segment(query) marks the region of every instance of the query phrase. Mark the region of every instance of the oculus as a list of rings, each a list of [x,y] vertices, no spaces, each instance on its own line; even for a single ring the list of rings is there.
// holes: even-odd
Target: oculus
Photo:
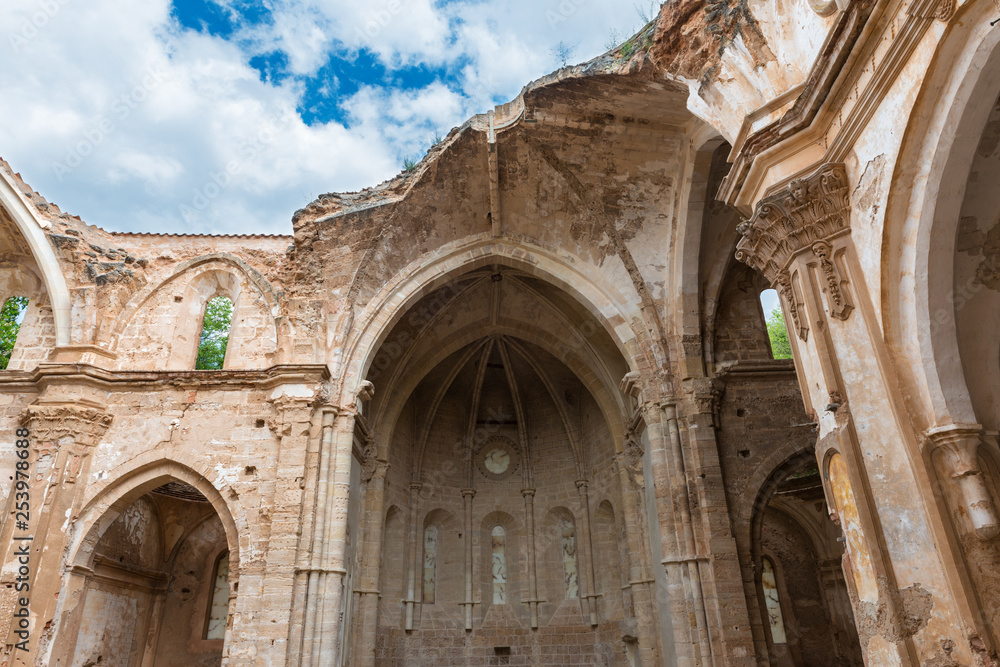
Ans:
[[[477,466],[482,474],[486,477],[493,480],[500,480],[505,479],[515,472],[518,466],[518,449],[513,441],[503,436],[493,436],[487,440],[479,450],[476,459]]]

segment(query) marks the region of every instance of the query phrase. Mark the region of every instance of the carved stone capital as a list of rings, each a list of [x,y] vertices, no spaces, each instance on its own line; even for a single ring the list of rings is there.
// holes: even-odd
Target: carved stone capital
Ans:
[[[929,430],[925,435],[930,446],[940,453],[940,474],[954,483],[961,496],[961,507],[956,508],[956,515],[967,517],[976,535],[982,540],[991,540],[1000,534],[1000,519],[979,463],[978,450],[981,440],[982,427],[977,424],[953,424]]]
[[[36,443],[55,443],[66,437],[72,438],[75,445],[88,448],[96,446],[113,421],[114,416],[94,407],[66,404],[62,405],[29,405],[21,416],[20,423],[31,430],[31,439]]]
[[[849,229],[850,210],[849,183],[844,165],[840,163],[827,163],[806,178],[793,180],[785,190],[765,198],[759,203],[753,216],[738,227],[743,237],[737,245],[736,259],[762,272],[773,285],[778,282],[779,273],[788,269],[793,257],[800,252],[811,249],[818,241],[824,241],[839,233]]]
[[[911,16],[915,16],[921,18],[941,20],[946,22],[950,20],[956,11],[957,5],[956,0],[913,0],[907,8],[906,13]]]
[[[940,449],[942,456],[942,461],[946,464],[948,477],[959,478],[972,474],[978,474],[980,470],[978,459],[978,450],[981,440],[982,427],[977,424],[955,424],[929,430],[926,434],[927,441],[935,449]]]

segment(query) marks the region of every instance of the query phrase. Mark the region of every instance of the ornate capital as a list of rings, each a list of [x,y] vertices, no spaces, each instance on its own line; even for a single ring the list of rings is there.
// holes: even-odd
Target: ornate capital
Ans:
[[[815,173],[804,178],[793,180],[785,190],[764,199],[759,203],[753,216],[737,228],[743,237],[737,245],[736,258],[763,273],[772,284],[776,283],[781,272],[787,269],[795,255],[849,228],[850,201],[848,180],[844,165],[840,163],[823,164]]]
[[[97,408],[65,404],[63,405],[29,405],[21,416],[21,423],[31,430],[31,438],[35,443],[54,442],[66,437],[71,437],[76,445],[87,447],[96,446],[113,421],[113,416]]]
[[[940,20],[945,22],[949,21],[956,11],[956,0],[913,0],[907,8],[907,14],[911,16],[915,16],[920,18]]]
[[[981,473],[978,458],[978,450],[981,440],[982,426],[978,424],[954,424],[928,430],[925,435],[930,445],[935,449],[940,449],[943,455],[943,460],[947,466],[947,474],[953,478],[961,478],[969,475]]]

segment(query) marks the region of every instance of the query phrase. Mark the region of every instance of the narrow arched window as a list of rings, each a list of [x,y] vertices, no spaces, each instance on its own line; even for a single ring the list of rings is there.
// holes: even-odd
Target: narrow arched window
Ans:
[[[213,586],[210,599],[210,605],[205,634],[205,639],[224,639],[227,622],[229,606],[229,554],[226,550],[216,561],[213,573],[212,582]]]
[[[7,369],[16,341],[19,330],[28,306],[29,298],[21,296],[14,296],[7,299],[0,310],[0,369]]]
[[[564,572],[565,599],[575,599],[579,597],[578,567],[574,522],[564,518],[561,522],[562,554],[562,560]]]
[[[787,640],[781,607],[774,564],[768,557],[763,557],[761,580],[773,644],[786,644]]]
[[[492,529],[491,536],[491,559],[493,590],[493,604],[507,604],[507,565],[505,553],[505,532],[502,526],[497,526]]]
[[[782,309],[777,291],[772,288],[761,291],[760,300],[765,319],[767,331],[771,346],[772,358],[777,359],[791,359],[792,355],[790,343]]]
[[[434,603],[436,590],[436,574],[438,531],[437,526],[429,526],[425,529],[424,540],[423,592],[423,603]]]
[[[223,368],[230,331],[233,312],[233,302],[226,296],[217,296],[207,302],[203,319],[198,354],[195,366],[195,370],[219,370]]]

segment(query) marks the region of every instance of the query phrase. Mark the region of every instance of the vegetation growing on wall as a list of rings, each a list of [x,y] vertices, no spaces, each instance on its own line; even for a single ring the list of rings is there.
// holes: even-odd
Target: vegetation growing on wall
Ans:
[[[223,367],[230,330],[233,311],[233,302],[227,297],[219,296],[210,300],[206,307],[195,370],[219,370]]]
[[[792,359],[792,354],[788,334],[781,308],[775,308],[767,318],[767,328],[772,350],[772,355],[774,359]]]
[[[28,297],[9,297],[0,309],[0,369],[6,369],[8,365],[16,341],[19,328],[28,304]]]

